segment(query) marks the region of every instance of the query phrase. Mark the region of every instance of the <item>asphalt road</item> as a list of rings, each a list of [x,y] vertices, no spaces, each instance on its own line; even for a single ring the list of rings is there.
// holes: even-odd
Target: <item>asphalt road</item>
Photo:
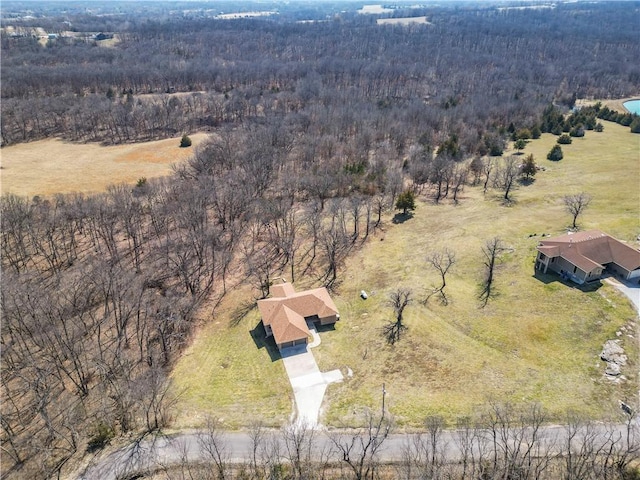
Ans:
[[[117,450],[98,453],[83,470],[69,477],[80,480],[119,480],[132,477],[137,473],[154,471],[160,468],[179,464],[187,458],[190,462],[211,460],[200,441],[200,436],[206,433],[197,431],[169,436],[149,436]],[[223,446],[221,455],[227,463],[248,463],[252,456],[252,439],[248,432],[216,432],[218,444]],[[392,434],[384,442],[376,458],[382,462],[401,461],[409,446],[416,441],[418,434]],[[331,438],[347,441],[353,436],[343,431],[334,432],[314,431],[312,451],[328,453],[330,458],[340,461],[342,457]],[[539,444],[542,451],[552,452],[567,439],[567,429],[562,426],[547,426],[541,428]],[[454,461],[461,457],[459,433],[454,430],[444,430],[439,441],[445,460]],[[599,424],[595,426],[595,431],[604,441],[612,431],[613,437],[623,441],[627,434],[627,426],[622,424],[610,425]],[[279,431],[268,431],[271,440],[262,444],[269,445],[272,440],[279,442],[281,455],[286,457],[286,447],[282,436]],[[635,439],[640,439],[640,431],[637,420],[631,428],[631,433]]]

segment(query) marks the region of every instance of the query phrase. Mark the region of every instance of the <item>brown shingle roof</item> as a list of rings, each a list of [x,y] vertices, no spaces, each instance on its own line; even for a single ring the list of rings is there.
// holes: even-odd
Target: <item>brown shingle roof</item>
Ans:
[[[627,245],[612,237],[598,230],[590,230],[556,237],[541,241],[537,249],[549,257],[561,256],[584,271],[589,272],[598,267],[602,267],[610,263],[614,263],[630,271],[640,268],[640,251]]]
[[[277,343],[280,344],[297,340],[301,340],[306,338],[311,334],[304,318],[286,305],[280,304],[276,309],[276,313],[279,318],[286,319],[286,321],[275,321],[272,325],[272,330]]]
[[[295,294],[295,289],[291,283],[284,283],[280,284],[272,285],[269,290],[273,297],[286,297]]]
[[[287,283],[272,286],[270,290],[274,296],[270,298],[259,300],[257,304],[262,317],[263,324],[271,328],[277,344],[304,339],[310,334],[304,318],[316,316],[323,318],[337,315],[337,309],[326,288],[318,288],[296,293],[292,285]]]

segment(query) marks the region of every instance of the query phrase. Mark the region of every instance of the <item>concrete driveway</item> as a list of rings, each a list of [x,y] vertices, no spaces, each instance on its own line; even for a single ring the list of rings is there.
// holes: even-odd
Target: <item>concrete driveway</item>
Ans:
[[[638,280],[636,279],[636,283],[629,281],[624,281],[613,277],[609,277],[604,280],[609,283],[622,292],[626,296],[631,300],[640,316],[640,286],[637,282]]]
[[[320,344],[320,338],[311,321],[308,325],[313,337],[313,342],[307,345],[296,346],[287,348],[281,350],[282,359],[293,390],[296,407],[296,422],[311,428],[318,426],[318,420],[325,391],[329,383],[343,381],[343,376],[339,369],[324,373],[321,372],[310,349]]]

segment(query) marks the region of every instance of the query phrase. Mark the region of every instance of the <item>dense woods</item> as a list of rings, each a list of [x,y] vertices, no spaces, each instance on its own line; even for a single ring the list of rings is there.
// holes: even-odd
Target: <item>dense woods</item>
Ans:
[[[157,430],[169,423],[175,395],[166,374],[191,335],[203,304],[210,311],[232,286],[251,281],[257,298],[267,295],[270,279],[282,273],[293,280],[303,272],[331,288],[339,284],[342,260],[380,225],[382,215],[404,193],[428,195],[435,203],[456,197],[467,184],[499,188],[507,201],[520,171],[514,156],[500,161],[484,155],[501,155],[506,143],[525,131],[579,134],[598,127],[597,119],[634,123],[634,116],[619,117],[601,107],[565,117],[577,98],[628,96],[640,90],[640,48],[637,41],[638,3],[562,4],[553,9],[509,10],[476,7],[417,9],[429,17],[430,25],[378,26],[372,18],[347,14],[320,22],[299,24],[280,18],[229,21],[166,16],[156,18],[124,13],[108,16],[47,17],[47,29],[63,31],[68,17],[77,31],[114,31],[119,41],[111,46],[59,37],[42,46],[32,38],[2,34],[2,146],[55,136],[78,142],[124,143],[160,138],[206,130],[215,134],[167,179],[114,186],[101,195],[60,195],[49,198],[2,197],[2,463],[14,474],[45,478],[55,475],[73,455],[87,448],[97,448],[114,435]],[[24,23],[44,24],[37,17]]]
[[[640,56],[635,34],[638,19],[637,4],[558,5],[555,9],[526,10],[485,8],[427,9],[431,25],[379,26],[368,16],[343,16],[328,21],[300,24],[277,19],[227,21],[173,17],[163,20],[123,15],[74,19],[74,29],[115,29],[120,40],[114,47],[98,46],[98,42],[59,37],[42,46],[33,38],[2,35],[2,141],[4,145],[57,135],[76,141],[127,142],[156,138],[271,116],[285,117],[314,138],[320,134],[340,139],[365,134],[374,140],[389,139],[400,150],[419,136],[432,145],[438,145],[450,134],[457,135],[463,152],[469,154],[482,148],[484,138],[509,126],[532,127],[550,102],[571,106],[576,98],[618,98],[636,93],[640,82]],[[66,29],[60,17],[57,27]]]

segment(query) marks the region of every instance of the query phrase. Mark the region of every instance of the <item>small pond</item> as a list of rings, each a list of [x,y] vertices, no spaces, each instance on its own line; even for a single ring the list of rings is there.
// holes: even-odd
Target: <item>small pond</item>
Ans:
[[[640,99],[634,99],[636,100],[632,100],[624,102],[623,105],[629,112],[634,113],[640,115]]]

